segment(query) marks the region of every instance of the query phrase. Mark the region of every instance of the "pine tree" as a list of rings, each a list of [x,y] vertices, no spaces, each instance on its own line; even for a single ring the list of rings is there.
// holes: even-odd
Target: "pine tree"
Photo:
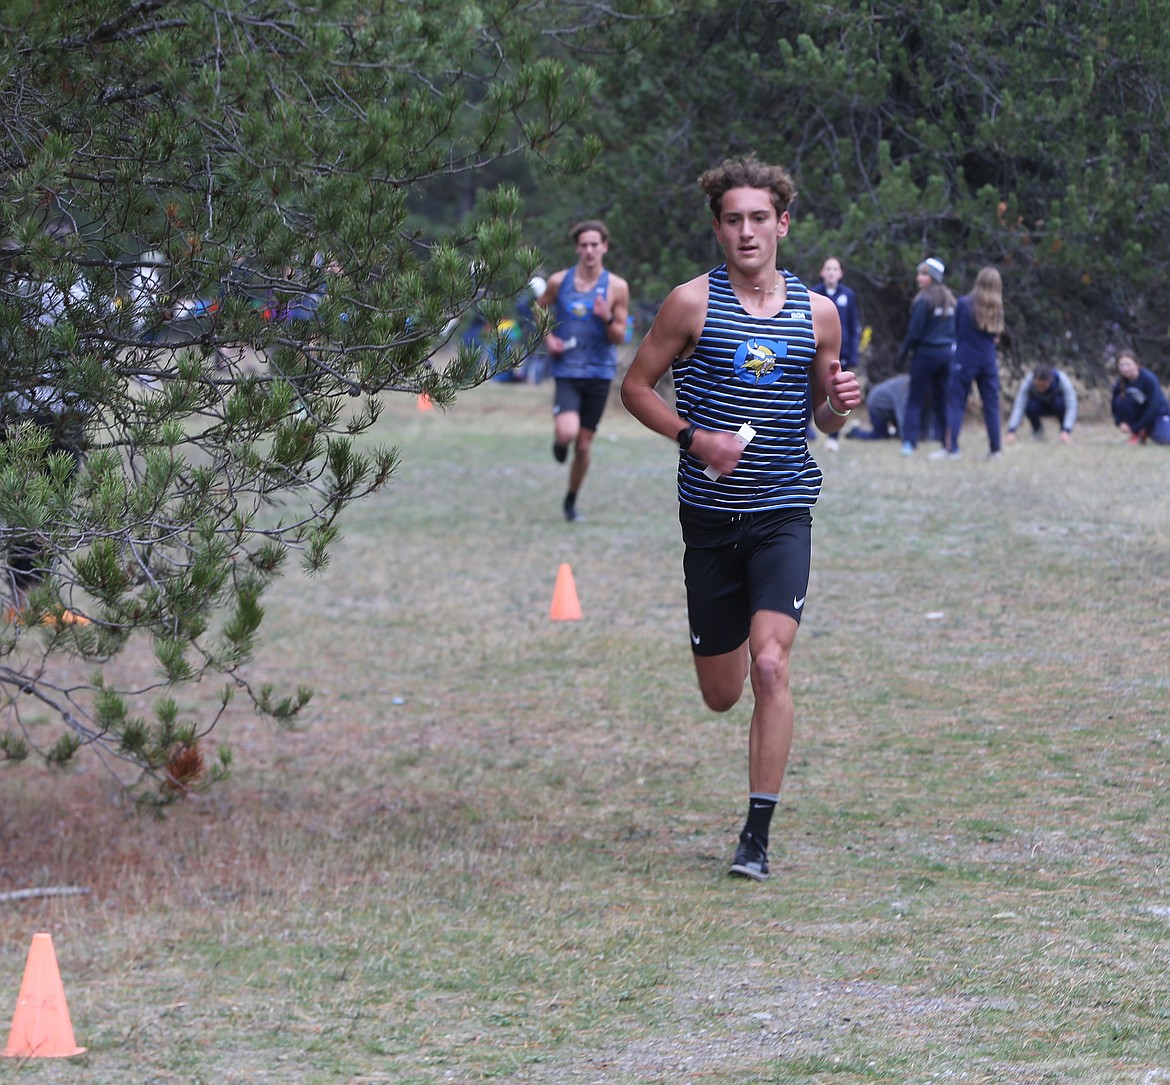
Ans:
[[[43,756],[58,763],[92,742],[140,769],[162,799],[226,769],[227,757],[205,771],[199,746],[217,719],[190,719],[176,708],[175,686],[213,673],[225,676],[222,704],[243,689],[261,711],[286,721],[306,704],[308,689],[281,696],[245,675],[262,620],[264,592],[293,560],[310,573],[326,565],[345,507],[383,486],[396,470],[396,451],[361,442],[389,393],[426,394],[439,406],[491,375],[482,355],[465,348],[443,369],[430,361],[473,304],[496,320],[534,271],[539,256],[523,244],[515,192],[503,187],[483,196],[473,217],[424,234],[410,212],[431,184],[524,155],[550,170],[579,171],[598,149],[577,127],[594,85],[588,68],[568,72],[541,41],[600,33],[613,9],[495,1],[430,0],[415,5],[337,0],[222,0],[214,5],[181,0],[8,0],[0,17],[0,238],[4,239],[0,278],[0,551],[8,565],[0,590],[0,688],[10,727],[0,735],[0,754],[20,759],[36,748],[24,720],[30,702],[59,716],[65,730]],[[108,664],[143,636],[150,639],[161,676],[148,714],[133,713]],[[94,665],[88,683],[54,681],[61,661]],[[515,347],[493,343],[501,365],[515,364]]]

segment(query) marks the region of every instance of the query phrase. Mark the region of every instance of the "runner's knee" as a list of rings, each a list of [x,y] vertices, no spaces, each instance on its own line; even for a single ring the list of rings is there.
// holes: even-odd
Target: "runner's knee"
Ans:
[[[773,694],[787,689],[789,682],[789,662],[788,653],[783,651],[778,646],[774,649],[768,649],[753,659],[752,666],[753,686],[758,694]]]
[[[741,698],[743,690],[743,682],[735,686],[724,683],[719,685],[713,684],[708,685],[700,682],[701,695],[705,704],[713,711],[719,713],[727,712],[737,704]]]
[[[721,713],[729,710],[737,704],[742,697],[748,669],[747,651],[717,657],[695,657],[695,665],[701,694],[705,704],[713,711]]]

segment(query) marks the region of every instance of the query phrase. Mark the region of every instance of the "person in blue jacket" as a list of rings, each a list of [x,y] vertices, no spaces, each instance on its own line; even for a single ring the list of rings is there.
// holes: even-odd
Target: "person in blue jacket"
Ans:
[[[946,429],[943,448],[931,453],[931,458],[958,458],[960,433],[972,382],[978,387],[989,443],[989,458],[998,458],[1001,452],[1000,386],[998,372],[997,345],[1004,328],[1004,313],[1001,275],[995,267],[987,266],[979,270],[972,292],[959,298],[955,310],[955,346],[947,392]]]
[[[843,370],[855,370],[859,363],[861,324],[858,304],[855,292],[843,282],[843,270],[839,258],[830,255],[823,263],[820,274],[820,281],[810,289],[828,298],[836,304],[841,324],[841,338],[840,359]],[[838,437],[834,434],[826,436],[826,449],[832,451],[838,450]]]
[[[1144,444],[1148,439],[1159,445],[1170,445],[1170,404],[1156,376],[1149,370],[1140,366],[1134,353],[1124,349],[1117,357],[1118,378],[1113,387],[1112,402],[1113,419],[1122,432],[1129,436],[1128,444]]]
[[[945,267],[941,260],[931,257],[923,261],[917,268],[917,283],[919,290],[912,303],[908,330],[899,352],[899,364],[909,358],[910,384],[903,437],[902,455],[912,455],[919,442],[921,407],[929,391],[938,432],[942,432],[946,426],[945,400],[955,339],[955,296],[943,283]]]

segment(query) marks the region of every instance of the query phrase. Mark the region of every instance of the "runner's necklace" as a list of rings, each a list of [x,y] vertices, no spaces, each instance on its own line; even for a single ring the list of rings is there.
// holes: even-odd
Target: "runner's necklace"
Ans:
[[[764,296],[769,296],[775,293],[781,284],[782,281],[778,276],[773,285],[766,289],[762,287],[739,283],[729,279],[728,280],[731,285],[742,289],[749,289],[758,292],[762,292]]]

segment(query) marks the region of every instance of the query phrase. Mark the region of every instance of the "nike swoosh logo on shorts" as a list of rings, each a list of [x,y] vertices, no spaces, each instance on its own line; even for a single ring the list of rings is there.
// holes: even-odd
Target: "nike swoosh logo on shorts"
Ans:
[[[798,599],[794,597],[793,605],[794,609],[798,610],[802,608],[806,600],[807,596]]]
[[[696,635],[691,630],[691,639],[694,646],[699,646],[701,639],[700,637]]]

